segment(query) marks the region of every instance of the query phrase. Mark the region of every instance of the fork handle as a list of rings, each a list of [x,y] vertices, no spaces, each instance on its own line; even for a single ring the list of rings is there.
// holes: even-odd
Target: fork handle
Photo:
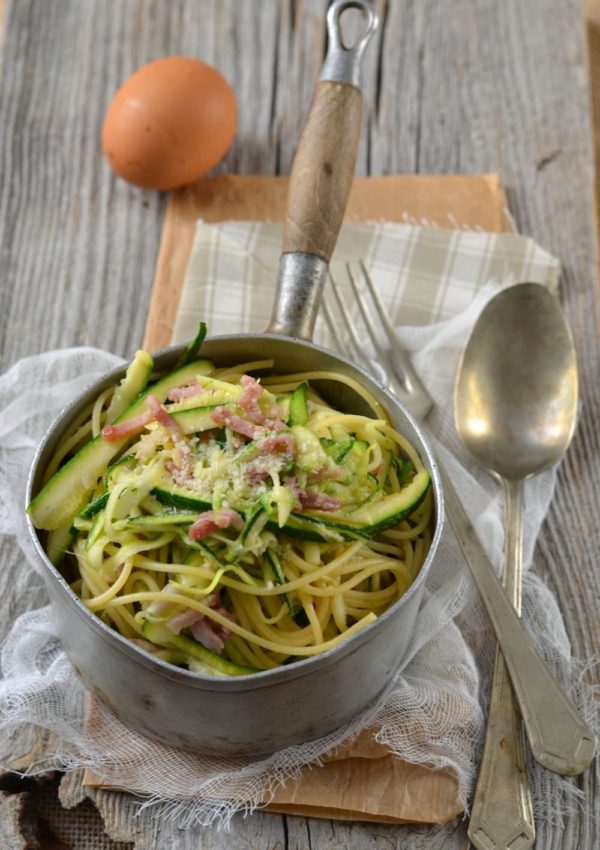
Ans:
[[[595,754],[597,742],[594,734],[551,673],[505,592],[445,471],[441,468],[446,512],[492,623],[510,675],[514,693],[520,708],[524,726],[533,756],[546,768],[564,775],[575,775],[588,768]]]

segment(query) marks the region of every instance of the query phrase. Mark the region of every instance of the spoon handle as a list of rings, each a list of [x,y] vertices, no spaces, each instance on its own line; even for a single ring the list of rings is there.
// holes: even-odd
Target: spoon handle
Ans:
[[[468,830],[472,844],[480,850],[505,850],[518,846],[522,850],[531,847],[535,839],[535,826],[530,792],[525,771],[522,723],[503,656],[497,646],[484,747]],[[522,558],[522,483],[505,482],[506,543],[503,585],[518,615],[521,611]]]
[[[550,672],[504,591],[447,475],[442,471],[447,514],[491,620],[505,660],[533,755],[546,768],[565,775],[576,775],[588,767],[596,752],[596,739],[589,727],[583,722],[574,706]]]
[[[535,839],[535,825],[532,808],[532,803],[525,769],[523,731],[520,716],[502,654],[497,647],[491,698],[484,746],[468,829],[468,835],[473,845],[480,850],[507,850],[517,846],[522,850],[531,847]]]

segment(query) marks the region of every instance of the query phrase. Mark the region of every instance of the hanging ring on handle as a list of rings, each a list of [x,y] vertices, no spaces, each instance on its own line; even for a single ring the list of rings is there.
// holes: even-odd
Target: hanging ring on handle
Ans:
[[[373,5],[367,0],[334,0],[327,13],[328,49],[324,64],[319,79],[323,81],[331,81],[349,84],[360,89],[360,73],[362,56],[366,47],[378,25],[378,15]],[[340,21],[342,14],[349,8],[359,9],[366,24],[364,30],[351,48],[347,48],[343,42]]]

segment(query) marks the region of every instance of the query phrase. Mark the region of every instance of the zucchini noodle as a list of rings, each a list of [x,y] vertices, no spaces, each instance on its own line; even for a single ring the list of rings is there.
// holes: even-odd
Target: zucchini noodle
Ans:
[[[149,355],[139,352],[118,389],[120,414],[110,422],[115,387],[104,391],[71,428],[50,461],[44,487],[29,509],[38,527],[49,529],[48,553],[71,579],[71,586],[86,606],[113,628],[159,658],[207,675],[244,675],[321,654],[372,623],[404,595],[421,569],[431,542],[433,506],[429,475],[413,446],[393,428],[384,409],[363,386],[347,375],[329,371],[267,376],[260,382],[248,373],[273,369],[273,361],[265,360],[216,369],[206,360],[191,361],[150,383]],[[324,384],[332,394],[337,383],[353,390],[372,415],[337,411],[322,394]]]

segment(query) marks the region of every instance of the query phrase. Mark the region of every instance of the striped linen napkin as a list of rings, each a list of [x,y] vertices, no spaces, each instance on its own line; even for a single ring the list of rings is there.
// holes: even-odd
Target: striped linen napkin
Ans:
[[[450,318],[466,310],[487,282],[493,281],[501,285],[522,281],[540,282],[556,292],[560,270],[559,261],[528,237],[510,233],[491,233],[466,230],[449,230],[391,223],[368,224],[348,222],[343,226],[331,266],[331,273],[344,292],[346,303],[359,324],[360,320],[344,267],[345,263],[364,259],[395,325],[430,325]],[[172,341],[181,342],[193,337],[201,318],[209,322],[209,334],[263,331],[270,317],[282,238],[282,225],[262,222],[228,222],[212,225],[199,221],[188,265]],[[318,318],[314,341],[327,346],[333,346],[324,319]],[[330,301],[333,315],[337,313],[334,303]]]

